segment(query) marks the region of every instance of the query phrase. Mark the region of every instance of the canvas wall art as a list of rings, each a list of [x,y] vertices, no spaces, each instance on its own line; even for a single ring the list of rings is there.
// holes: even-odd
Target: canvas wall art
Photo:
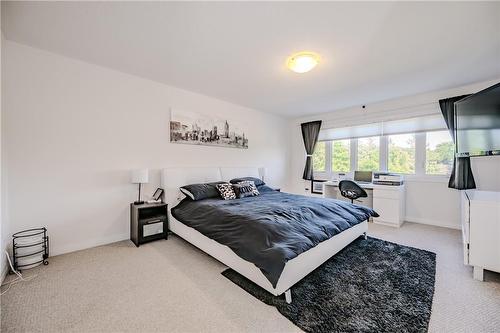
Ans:
[[[199,113],[176,110],[171,110],[170,127],[170,142],[174,143],[204,145],[248,149],[248,140],[243,129],[233,121],[221,118],[199,114]]]

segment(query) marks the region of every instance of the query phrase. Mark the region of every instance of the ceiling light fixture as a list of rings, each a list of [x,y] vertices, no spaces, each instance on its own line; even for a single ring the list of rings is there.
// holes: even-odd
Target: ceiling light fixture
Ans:
[[[302,51],[291,55],[287,60],[286,64],[289,69],[297,73],[305,73],[313,69],[318,63],[320,59],[319,55],[313,52],[306,51]]]

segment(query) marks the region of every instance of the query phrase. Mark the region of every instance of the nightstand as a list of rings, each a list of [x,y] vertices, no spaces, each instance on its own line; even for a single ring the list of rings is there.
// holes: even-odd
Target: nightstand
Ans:
[[[147,203],[136,205],[132,203],[130,206],[130,238],[137,247],[147,242],[162,239],[167,239],[168,235],[168,205],[165,203],[157,203],[149,204]]]

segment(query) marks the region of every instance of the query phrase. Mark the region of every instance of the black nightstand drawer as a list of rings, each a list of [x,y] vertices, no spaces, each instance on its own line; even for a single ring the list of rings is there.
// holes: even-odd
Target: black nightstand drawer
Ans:
[[[164,222],[158,222],[156,223],[144,224],[139,227],[140,228],[139,232],[140,238],[144,241],[146,241],[156,237],[159,239],[164,238]]]

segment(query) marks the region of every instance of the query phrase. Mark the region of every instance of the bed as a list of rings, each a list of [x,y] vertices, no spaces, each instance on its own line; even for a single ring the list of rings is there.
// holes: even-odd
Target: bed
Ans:
[[[284,294],[287,302],[291,302],[291,287],[316,268],[354,240],[367,232],[367,219],[373,212],[369,209],[330,199],[311,198],[278,192],[263,186],[261,196],[227,201],[216,199],[206,199],[199,202],[183,200],[185,196],[180,192],[179,187],[189,184],[223,181],[245,176],[259,177],[259,168],[168,168],[162,170],[162,185],[165,190],[165,200],[169,204],[170,230],[187,241],[247,278],[275,296]],[[287,223],[287,213],[296,214],[307,219],[300,224]],[[263,242],[247,240],[259,232],[270,238]],[[307,231],[315,237],[302,238],[299,229],[305,226],[313,231]],[[336,220],[336,225],[324,222],[331,216],[331,221]],[[273,247],[265,248],[261,243],[272,243]],[[334,205],[341,214],[337,213],[329,207]],[[290,222],[297,217],[290,215]]]

